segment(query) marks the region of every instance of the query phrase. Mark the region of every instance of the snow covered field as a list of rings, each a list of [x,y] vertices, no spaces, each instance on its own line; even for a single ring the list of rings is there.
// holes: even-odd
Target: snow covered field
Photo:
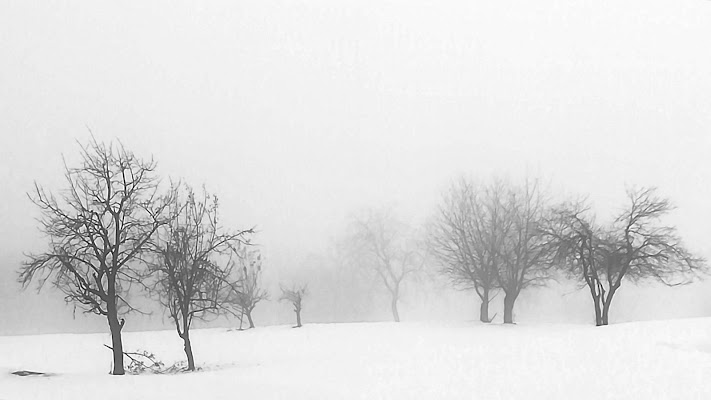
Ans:
[[[592,326],[543,324],[509,326],[474,323],[409,323],[307,324],[301,330],[283,326],[265,327],[243,332],[224,329],[195,330],[193,344],[197,362],[203,371],[170,375],[109,376],[110,352],[101,345],[109,342],[109,334],[53,335],[0,337],[0,399],[239,399],[596,399],[711,399],[711,318],[622,324],[598,328]],[[125,333],[124,344],[127,351],[143,349],[153,352],[167,365],[183,359],[181,343],[174,331]],[[51,376],[21,377],[9,374],[17,370],[47,371]]]

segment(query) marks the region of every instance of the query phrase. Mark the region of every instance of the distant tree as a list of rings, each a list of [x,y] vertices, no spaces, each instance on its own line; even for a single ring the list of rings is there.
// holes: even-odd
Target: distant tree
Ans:
[[[173,194],[159,194],[159,182],[155,172],[156,162],[141,160],[122,145],[102,144],[93,139],[85,146],[81,146],[81,161],[78,167],[72,168],[65,166],[66,189],[54,195],[35,183],[35,191],[30,197],[41,213],[41,230],[49,239],[49,249],[42,253],[28,255],[19,272],[19,280],[25,288],[32,280],[38,281],[40,290],[48,280],[65,295],[65,301],[90,313],[106,316],[112,338],[113,365],[111,374],[124,375],[124,371],[121,331],[124,325],[123,313],[136,310],[126,301],[133,285],[141,282],[145,270],[143,261],[150,240],[159,229],[170,222],[170,216],[165,212]]]
[[[504,303],[504,323],[513,323],[513,311],[515,302],[523,289],[530,286],[544,284],[549,277],[549,262],[550,248],[541,229],[547,209],[538,181],[526,180],[525,184],[518,186],[506,185],[503,208],[504,216],[499,220],[506,226],[500,230],[504,233],[501,249],[501,261],[497,270],[497,276],[498,286],[505,292]]]
[[[505,191],[502,182],[494,181],[488,185],[477,184],[465,177],[453,183],[445,194],[434,218],[429,227],[429,240],[431,251],[440,262],[442,273],[447,276],[456,287],[467,290],[472,288],[481,300],[480,313],[480,320],[486,323],[490,322],[489,313],[489,304],[493,293],[497,288],[499,272],[503,267],[504,259],[503,247],[511,226],[505,207]]]
[[[301,318],[302,304],[303,299],[307,294],[307,286],[305,285],[299,286],[295,285],[290,288],[280,287],[282,294],[279,300],[282,301],[287,301],[293,305],[296,316],[296,326],[297,328],[302,326]]]
[[[581,278],[590,291],[595,309],[596,325],[608,325],[611,304],[623,281],[637,282],[644,279],[653,279],[666,285],[673,286],[689,283],[695,272],[706,269],[705,259],[694,256],[685,248],[674,227],[660,224],[660,219],[674,209],[668,199],[658,196],[653,188],[627,190],[629,203],[617,217],[608,229],[595,227],[590,218],[584,216],[588,209],[579,203],[558,208],[547,232],[552,243],[556,245],[558,258],[567,262],[564,266],[569,272]]]
[[[245,248],[240,258],[241,266],[241,274],[239,292],[234,292],[235,296],[233,301],[238,307],[240,314],[247,317],[250,329],[255,327],[252,315],[253,310],[259,302],[269,299],[268,291],[263,288],[261,281],[262,271],[263,271],[261,253],[257,250],[249,251]]]
[[[367,275],[375,275],[390,295],[391,310],[394,321],[399,322],[400,318],[398,307],[398,303],[402,295],[403,283],[422,269],[424,262],[424,258],[414,240],[411,228],[397,219],[387,210],[368,209],[353,218],[350,224],[348,232],[343,241],[345,245],[345,254],[350,264]]]
[[[184,200],[177,198],[171,205],[172,222],[160,234],[155,246],[155,259],[150,265],[156,281],[153,290],[173,321],[178,335],[183,341],[188,364],[188,370],[195,370],[195,365],[190,336],[190,329],[194,319],[205,319],[227,309],[232,295],[239,287],[238,277],[234,276],[232,257],[241,246],[249,243],[249,235],[253,233],[251,229],[232,233],[226,232],[219,224],[219,204],[216,196],[210,196],[205,190],[198,200],[192,188],[185,186],[186,196]]]

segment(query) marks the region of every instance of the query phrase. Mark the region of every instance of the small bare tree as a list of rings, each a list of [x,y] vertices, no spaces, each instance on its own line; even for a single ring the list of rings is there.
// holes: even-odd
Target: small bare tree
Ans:
[[[255,327],[253,319],[252,312],[259,302],[269,299],[269,295],[266,289],[262,287],[261,279],[262,273],[262,258],[260,252],[256,250],[249,251],[245,248],[240,258],[241,266],[242,265],[239,291],[234,293],[235,297],[234,302],[237,306],[241,315],[247,317],[250,329]]]
[[[480,313],[480,321],[487,323],[491,321],[489,317],[489,303],[497,287],[499,272],[503,264],[503,245],[511,227],[511,223],[506,212],[504,201],[505,193],[502,183],[496,180],[489,185],[478,185],[470,180],[463,178],[453,184],[445,194],[437,213],[429,227],[429,239],[431,251],[441,264],[442,273],[449,277],[454,285],[462,289],[473,289],[481,300]]]
[[[369,209],[354,217],[349,227],[349,231],[343,241],[346,256],[350,264],[367,276],[375,275],[390,295],[391,310],[394,321],[399,322],[400,318],[398,307],[398,302],[402,296],[403,286],[406,280],[412,277],[422,269],[424,262],[424,256],[418,251],[411,229],[392,215],[388,210],[379,210]]]
[[[303,299],[307,294],[307,285],[299,286],[295,285],[290,288],[287,288],[281,285],[280,287],[282,294],[279,300],[284,301],[291,303],[294,308],[294,311],[296,315],[296,328],[301,327],[302,325],[301,319],[302,303]]]
[[[38,281],[40,290],[48,280],[65,295],[65,301],[83,309],[87,313],[102,315],[107,318],[112,338],[113,365],[111,374],[124,375],[122,332],[124,324],[123,313],[135,310],[127,301],[132,285],[140,283],[144,272],[143,258],[149,247],[149,242],[159,228],[169,223],[170,218],[165,211],[171,201],[171,194],[162,197],[158,192],[159,182],[155,174],[155,162],[141,160],[123,146],[99,143],[93,139],[89,144],[81,147],[81,164],[76,168],[65,167],[66,189],[58,197],[36,184],[31,199],[41,212],[41,230],[49,238],[49,249],[41,254],[30,254],[20,270],[19,280],[25,288],[32,280]]]
[[[232,258],[240,246],[249,244],[249,235],[253,233],[251,229],[233,233],[225,232],[219,224],[219,214],[218,199],[204,191],[201,198],[196,199],[193,189],[186,186],[186,200],[176,199],[171,206],[172,221],[160,235],[160,240],[155,243],[155,259],[150,265],[156,279],[153,290],[173,321],[178,335],[183,341],[188,364],[188,370],[195,370],[195,364],[190,337],[190,329],[194,319],[205,319],[227,309],[232,295],[239,287],[239,283],[233,273],[234,265]]]

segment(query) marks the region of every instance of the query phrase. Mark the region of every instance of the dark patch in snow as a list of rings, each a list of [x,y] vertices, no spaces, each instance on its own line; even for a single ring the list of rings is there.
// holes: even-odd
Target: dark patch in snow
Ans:
[[[25,370],[21,370],[12,372],[10,373],[17,376],[27,377],[25,376],[42,376],[47,377],[53,375],[48,373],[31,371]]]

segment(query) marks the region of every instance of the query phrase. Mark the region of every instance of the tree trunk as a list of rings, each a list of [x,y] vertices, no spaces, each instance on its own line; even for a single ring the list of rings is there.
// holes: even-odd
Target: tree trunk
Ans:
[[[513,311],[515,302],[517,298],[517,294],[511,293],[506,293],[504,300],[504,324],[513,324]]]
[[[595,322],[596,326],[602,325],[602,317],[601,304],[600,306],[601,300],[601,294],[598,294],[595,288],[595,282],[586,278],[586,282],[590,292],[591,293],[591,297],[593,301],[595,313]]]
[[[609,311],[610,305],[609,301],[604,303],[602,312],[601,321],[600,325],[608,325],[609,321]]]
[[[119,322],[116,307],[110,300],[107,306],[107,317],[112,338],[113,367],[111,374],[114,375],[124,375],[125,371],[123,361],[123,350],[121,332],[123,324]]]
[[[393,296],[392,300],[391,301],[391,309],[394,321],[396,322],[400,322],[400,318],[398,310],[398,305],[397,307],[398,300],[397,296]]]
[[[297,323],[296,327],[301,327],[302,325],[301,320],[301,316],[300,314],[301,310],[299,309],[296,310]]]
[[[603,325],[602,314],[599,297],[595,297],[597,298],[593,298],[595,310],[595,318],[596,326],[600,326]]]
[[[480,321],[486,323],[490,323],[489,314],[488,315],[489,302],[488,291],[483,295],[481,300],[482,300],[480,308]]]
[[[246,315],[248,319],[249,324],[249,328],[255,328],[255,326],[252,318],[251,311],[252,310],[250,310],[246,312]]]
[[[599,325],[608,325],[609,323],[609,312],[613,297],[616,291],[612,290],[611,290],[608,295],[604,302],[602,312],[601,320],[601,324]]]
[[[188,365],[188,371],[195,371],[195,364],[189,335],[189,331],[186,329],[182,336],[184,343],[184,350],[187,357]]]

